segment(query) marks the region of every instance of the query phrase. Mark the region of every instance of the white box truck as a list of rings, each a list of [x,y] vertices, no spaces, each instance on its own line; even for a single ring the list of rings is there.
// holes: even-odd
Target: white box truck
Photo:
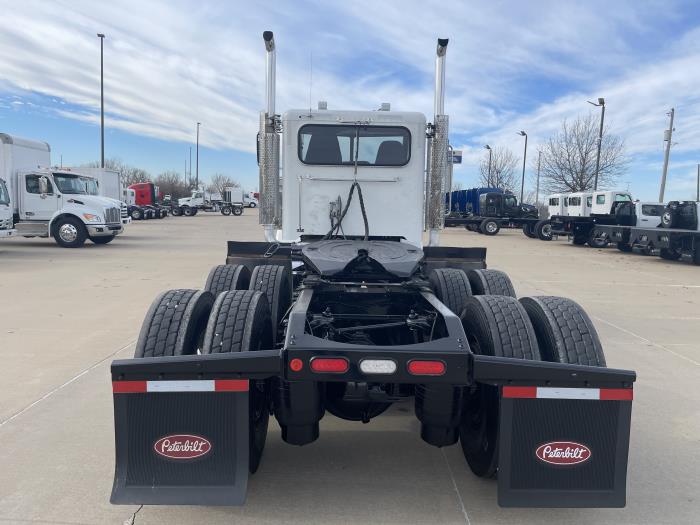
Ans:
[[[45,142],[31,140],[0,133],[0,176],[7,184],[12,218],[18,235],[26,237],[53,237],[59,246],[72,248],[82,246],[87,238],[96,244],[107,244],[123,231],[120,208],[116,200],[88,194],[89,177],[66,170],[50,168],[50,146]]]
[[[17,230],[13,226],[13,211],[11,205],[9,193],[4,179],[0,178],[0,238],[10,237],[17,234]]]

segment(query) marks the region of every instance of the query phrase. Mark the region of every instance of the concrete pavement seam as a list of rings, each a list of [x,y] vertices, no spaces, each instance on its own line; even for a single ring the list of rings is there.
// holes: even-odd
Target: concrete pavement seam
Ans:
[[[450,465],[445,453],[444,448],[440,448],[441,452],[446,464],[454,489],[457,494],[463,516],[464,516],[466,525],[472,525],[470,520],[464,504],[463,499],[459,490],[457,483]]]
[[[8,418],[0,422],[0,428],[12,421],[43,401],[74,382],[117,354],[135,343],[134,339],[127,344],[110,354],[88,368],[82,371],[72,378],[52,390]]]

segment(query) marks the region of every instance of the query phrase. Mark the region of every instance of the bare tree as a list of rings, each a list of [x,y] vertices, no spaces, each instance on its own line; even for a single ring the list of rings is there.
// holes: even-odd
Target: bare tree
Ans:
[[[563,121],[561,130],[549,139],[542,147],[541,172],[541,188],[552,193],[577,192],[592,190],[594,185],[599,127],[598,118],[591,113],[584,117],[579,117],[572,122]],[[600,163],[598,179],[598,187],[611,187],[626,170],[628,162],[624,150],[624,142],[617,136],[608,133],[606,128],[602,136]]]
[[[232,178],[226,175],[218,173],[211,177],[210,183],[207,188],[208,192],[223,194],[225,188],[230,187],[240,187],[240,183]]]
[[[464,189],[464,186],[462,182],[456,181],[458,182],[454,182],[452,185],[451,191],[459,191]]]
[[[179,198],[189,196],[190,192],[190,187],[186,181],[181,176],[178,172],[172,171],[166,171],[157,176],[154,182],[158,187],[160,192],[164,195],[171,195],[172,200],[175,201]]]
[[[519,161],[510,149],[503,147],[494,147],[491,151],[490,173],[489,170],[489,158],[487,153],[480,163],[480,183],[482,186],[500,188],[505,190],[514,191],[517,184],[516,169]]]

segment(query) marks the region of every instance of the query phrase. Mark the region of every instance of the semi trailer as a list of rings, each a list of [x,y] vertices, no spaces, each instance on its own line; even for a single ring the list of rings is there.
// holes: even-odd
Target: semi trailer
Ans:
[[[137,341],[134,358],[112,361],[116,464],[111,502],[117,504],[241,505],[245,501],[249,478],[261,465],[270,418],[277,419],[283,442],[300,447],[318,440],[323,416],[371,424],[394,404],[413,404],[423,441],[438,448],[459,445],[473,475],[496,480],[499,505],[530,507],[624,507],[634,371],[608,368],[593,322],[576,302],[560,297],[517,297],[508,275],[485,266],[486,249],[439,247],[448,177],[448,117],[443,110],[447,39],[437,40],[434,115],[430,123],[422,113],[397,111],[301,109],[278,114],[275,107],[276,45],[272,32],[265,32],[267,109],[261,113],[259,135],[260,219],[264,242],[228,242],[226,263],[211,269],[203,289],[172,289],[159,295],[148,310]],[[280,189],[280,170],[286,177]]]
[[[59,246],[72,248],[81,247],[88,238],[95,244],[107,244],[123,231],[119,201],[89,194],[88,189],[92,179],[78,173],[57,168],[50,168],[50,146],[46,143],[0,133],[0,178],[6,181],[14,226],[18,236],[31,237],[53,237]]]
[[[685,255],[696,265],[700,265],[700,203],[695,201],[671,201],[665,207],[661,204],[640,204],[641,208],[647,213],[660,220],[658,225],[652,223],[629,225],[596,225],[593,234],[604,242],[615,243],[620,251],[630,252],[636,249],[647,255],[657,253],[662,258],[668,260],[678,260]]]

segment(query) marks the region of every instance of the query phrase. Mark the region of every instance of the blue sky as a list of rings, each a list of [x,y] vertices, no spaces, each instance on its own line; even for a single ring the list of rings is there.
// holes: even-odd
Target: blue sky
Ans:
[[[677,110],[666,198],[693,198],[696,166],[700,159],[700,5],[691,1],[568,2],[558,1],[430,2],[357,0],[352,2],[295,1],[264,4],[173,0],[95,2],[82,0],[46,2],[0,0],[7,5],[0,22],[0,131],[50,142],[55,164],[76,165],[99,158],[99,32],[105,33],[106,155],[149,170],[154,176],[165,170],[184,171],[197,121],[201,121],[200,176],[203,180],[217,172],[229,174],[253,190],[258,182],[254,155],[258,113],[264,103],[264,53],[261,31],[273,29],[278,46],[278,110],[308,106],[310,87],[312,104],[325,99],[332,109],[374,109],[382,102],[392,102],[392,108],[431,113],[435,38],[449,37],[446,110],[450,115],[452,145],[464,150],[464,163],[455,170],[456,180],[467,186],[475,185],[484,144],[505,146],[522,155],[522,139],[514,133],[522,128],[528,132],[531,159],[537,146],[560,127],[562,120],[596,110],[585,101],[606,98],[606,124],[624,139],[631,166],[619,183],[644,200],[656,200],[663,157],[663,135],[670,106]],[[313,56],[313,83],[308,81]]]

